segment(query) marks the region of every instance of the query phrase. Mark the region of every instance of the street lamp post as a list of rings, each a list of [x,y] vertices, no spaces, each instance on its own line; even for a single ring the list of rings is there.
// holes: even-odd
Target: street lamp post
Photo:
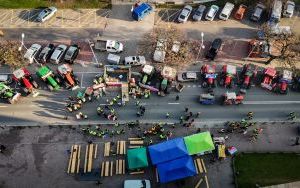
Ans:
[[[18,50],[21,51],[23,46],[24,46],[24,40],[25,34],[23,32],[21,35],[21,45]]]
[[[197,59],[195,60],[198,60],[200,54],[202,49],[205,49],[204,40],[203,41],[204,35],[203,31],[202,33],[201,31],[201,46],[199,50],[197,55]]]

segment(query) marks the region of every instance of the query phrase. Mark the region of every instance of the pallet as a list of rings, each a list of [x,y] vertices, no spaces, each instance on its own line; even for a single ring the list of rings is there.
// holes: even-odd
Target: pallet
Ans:
[[[113,161],[105,161],[101,163],[101,177],[104,177],[113,176]]]
[[[128,138],[129,141],[140,140],[142,140],[142,138]]]
[[[142,140],[130,140],[129,143],[131,145],[143,145],[144,143],[144,141]]]
[[[79,173],[80,161],[80,152],[81,146],[79,145],[72,145],[71,147],[71,151],[69,159],[67,172],[68,174],[71,173]]]
[[[94,144],[88,144],[86,147],[85,157],[84,168],[84,173],[91,172],[92,170],[93,163],[93,159],[95,159],[96,153],[97,152],[96,149],[96,145]],[[95,147],[95,151],[94,149]]]
[[[202,160],[204,159],[201,159],[202,167],[203,165],[204,173],[206,173],[207,172],[204,161]]]
[[[109,157],[110,156],[110,152],[111,144],[110,142],[106,142],[104,146],[104,157]]]
[[[208,179],[206,175],[205,176],[206,188],[209,188]]]
[[[126,153],[126,141],[118,141],[117,144],[117,154],[121,155],[125,155]]]
[[[125,160],[116,160],[116,174],[125,174]]]

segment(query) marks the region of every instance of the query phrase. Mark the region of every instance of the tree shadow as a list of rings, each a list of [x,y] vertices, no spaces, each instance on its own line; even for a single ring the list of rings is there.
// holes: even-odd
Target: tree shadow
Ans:
[[[26,21],[31,22],[37,22],[37,17],[40,12],[43,9],[41,8],[37,9],[27,10],[22,10],[18,15],[19,18]]]

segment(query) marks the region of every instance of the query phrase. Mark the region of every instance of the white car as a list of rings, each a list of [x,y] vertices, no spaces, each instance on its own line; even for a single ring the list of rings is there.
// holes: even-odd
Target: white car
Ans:
[[[49,19],[57,12],[57,8],[53,7],[49,7],[44,9],[39,13],[39,15],[37,17],[37,21],[40,22],[44,22]]]
[[[54,51],[52,55],[51,56],[50,60],[51,62],[56,64],[60,63],[61,59],[62,61],[63,56],[65,53],[67,49],[67,46],[62,44],[61,44],[57,46]]]
[[[209,21],[213,21],[219,9],[220,8],[216,5],[212,5],[207,13],[205,17],[205,19]]]
[[[125,57],[124,64],[125,65],[137,66],[144,65],[146,64],[146,60],[144,56],[127,56],[129,57]]]
[[[290,18],[292,17],[295,9],[295,2],[291,1],[287,1],[284,7],[283,14],[283,16]]]
[[[197,73],[192,71],[188,71],[186,72],[178,72],[177,76],[177,80],[180,82],[196,81],[197,79]]]
[[[178,17],[178,22],[183,23],[187,21],[189,16],[190,16],[190,15],[192,11],[192,7],[190,5],[186,5],[182,10],[179,16]]]
[[[151,188],[151,184],[150,180],[125,180],[124,183],[124,188]]]
[[[30,64],[33,63],[34,60],[37,56],[41,50],[42,49],[41,45],[37,44],[32,44],[30,48],[28,49],[27,50],[24,56],[25,59],[28,59]]]

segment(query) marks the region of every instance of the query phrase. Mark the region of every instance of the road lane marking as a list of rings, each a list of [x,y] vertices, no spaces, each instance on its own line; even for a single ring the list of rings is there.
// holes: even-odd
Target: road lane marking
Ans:
[[[0,106],[0,108],[5,108],[9,106],[7,106]]]
[[[300,104],[300,101],[244,101],[243,104],[247,104],[252,105],[250,104],[256,105],[254,104],[265,105],[263,104],[267,105],[270,104],[268,105],[279,104]]]
[[[167,103],[169,104],[173,104],[176,105],[181,103]]]

